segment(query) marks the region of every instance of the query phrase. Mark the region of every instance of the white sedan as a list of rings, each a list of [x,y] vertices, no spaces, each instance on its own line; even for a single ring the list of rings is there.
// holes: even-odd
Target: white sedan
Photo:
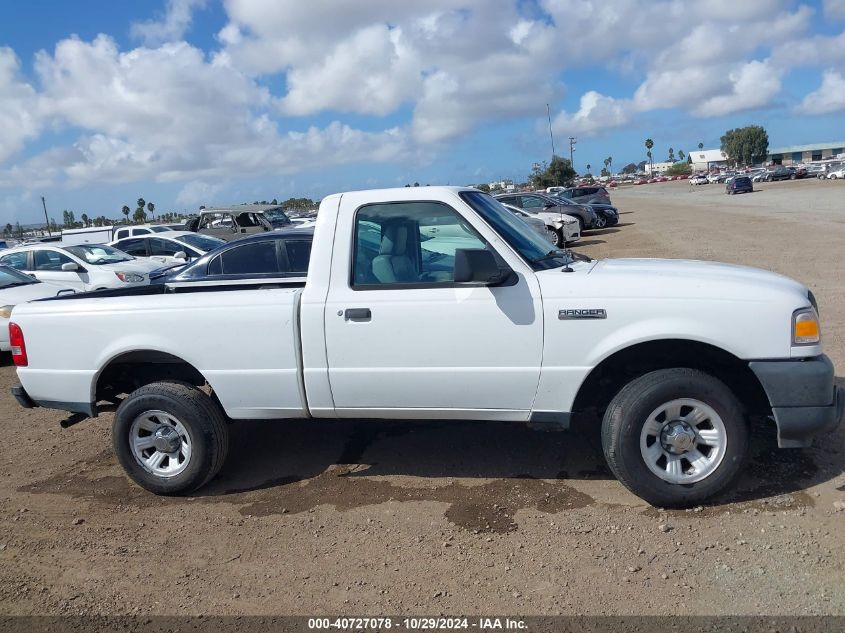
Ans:
[[[149,273],[161,267],[161,263],[143,259],[137,259],[123,252],[106,245],[87,244],[64,246],[60,243],[48,243],[27,245],[3,251],[0,257],[0,264],[4,264],[33,276],[39,280],[80,291],[87,291],[149,284]]]
[[[692,185],[705,185],[710,182],[707,176],[703,175],[697,175],[689,178],[689,183]]]
[[[57,296],[66,293],[74,293],[72,289],[41,282],[8,266],[0,265],[0,351],[10,351],[9,332],[8,324],[13,309],[16,305],[34,300]]]
[[[827,175],[827,179],[834,179],[832,180],[841,179],[845,179],[845,166],[840,166],[839,168],[831,172]]]
[[[212,250],[228,242],[215,237],[188,231],[171,231],[150,235],[132,237],[113,241],[109,245],[132,256],[158,262],[163,265],[170,265],[184,263],[197,259]]]

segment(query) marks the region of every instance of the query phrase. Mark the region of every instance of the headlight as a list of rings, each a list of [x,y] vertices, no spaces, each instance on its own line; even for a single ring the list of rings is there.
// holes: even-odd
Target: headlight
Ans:
[[[0,308],[0,318],[4,318],[6,319],[10,318],[12,310],[15,306],[13,305],[6,305],[1,307]]]
[[[130,283],[139,283],[144,281],[144,276],[136,273],[128,272],[115,272],[115,274],[121,282]]]
[[[792,344],[797,346],[806,345],[814,345],[820,343],[820,328],[817,312],[812,308],[804,308],[794,312],[792,319]]]

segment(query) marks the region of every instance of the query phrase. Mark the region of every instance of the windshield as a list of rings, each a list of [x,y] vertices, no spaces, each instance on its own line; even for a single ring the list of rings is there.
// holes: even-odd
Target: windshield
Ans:
[[[460,193],[461,198],[471,207],[513,248],[530,264],[534,270],[542,270],[560,267],[574,261],[562,251],[554,248],[551,243],[532,229],[522,220],[510,212],[499,202],[483,192],[467,191]]]
[[[263,213],[264,217],[271,223],[274,228],[291,225],[291,222],[287,215],[280,209],[271,209]]]
[[[39,282],[31,277],[8,266],[4,265],[0,265],[0,288],[5,288],[23,285],[27,285]]]
[[[95,265],[99,265],[129,261],[135,258],[117,249],[104,245],[77,245],[65,247],[65,250],[73,254],[83,260],[88,264]]]
[[[173,230],[169,227],[165,226],[151,226],[150,229],[151,230],[156,233],[169,231]]]
[[[193,234],[176,237],[176,240],[204,252],[208,252],[226,243],[224,240],[217,238],[200,234]]]

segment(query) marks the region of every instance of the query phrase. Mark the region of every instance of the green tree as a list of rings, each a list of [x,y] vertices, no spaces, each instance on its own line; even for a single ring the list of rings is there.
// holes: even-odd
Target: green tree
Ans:
[[[303,197],[304,198],[290,198],[281,203],[283,209],[292,211],[295,210],[309,210],[315,208],[317,205],[312,199]]]
[[[128,206],[124,205],[121,211],[124,216],[125,216],[127,224],[129,219],[130,209]]]
[[[81,215],[81,219],[84,227],[88,227],[89,225],[89,219],[86,213],[82,213]]]
[[[155,218],[154,212],[155,208],[155,204],[151,202],[148,202],[146,206],[146,207],[150,214],[153,219]]]
[[[556,155],[552,157],[551,163],[535,163],[529,176],[529,182],[534,189],[543,189],[553,186],[562,186],[570,184],[574,179],[576,174],[570,161]]]
[[[592,165],[588,164],[586,166],[587,173],[591,173],[591,166]]]
[[[481,191],[489,193],[490,189],[489,185],[485,183],[478,184],[475,188]]]
[[[637,165],[633,163],[629,163],[622,168],[622,173],[625,174],[629,174],[636,173],[638,167]]]
[[[612,156],[608,156],[607,161],[608,174],[609,176],[612,172],[612,163],[613,159]]]
[[[654,141],[650,138],[645,139],[645,146],[647,150],[647,155],[649,159],[649,163],[651,167],[650,172],[653,172],[653,166],[652,153],[651,151],[654,145]]]
[[[728,130],[721,138],[721,149],[735,165],[749,165],[755,162],[755,159],[761,160],[767,155],[769,142],[767,133],[762,126],[751,125],[745,127]]]
[[[137,199],[136,208],[144,208],[146,205],[146,201],[142,198]]]
[[[678,152],[678,156],[679,160],[683,161],[685,157],[685,153],[683,150],[679,150]]]
[[[4,230],[4,235],[8,236],[12,236],[13,227],[11,223],[7,223]]]
[[[699,150],[703,150],[704,145],[703,142],[699,142],[698,146]]]
[[[687,175],[691,174],[691,165],[685,162],[679,162],[672,165],[666,170],[665,174],[670,176],[679,175]]]
[[[143,223],[146,219],[146,215],[145,211],[143,207],[139,206],[135,211],[133,215],[133,221],[137,223]]]
[[[674,150],[671,146],[669,149],[668,156],[668,161],[670,162],[674,162]]]

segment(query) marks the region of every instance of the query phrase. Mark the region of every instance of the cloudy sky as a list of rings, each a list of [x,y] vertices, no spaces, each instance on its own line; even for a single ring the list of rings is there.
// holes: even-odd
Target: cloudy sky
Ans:
[[[299,196],[318,198],[337,190],[402,185],[408,182],[466,184],[504,178],[524,179],[532,163],[551,156],[546,107],[549,103],[558,154],[568,155],[567,136],[577,136],[576,169],[612,156],[615,167],[644,159],[643,139],[654,138],[656,159],[664,159],[669,147],[689,151],[702,142],[714,148],[725,129],[754,122],[766,126],[772,145],[843,140],[845,127],[845,0],[424,0],[146,0],[142,2],[31,0],[0,4],[0,223],[41,219],[40,196],[46,195],[51,215],[60,219],[62,209],[118,217],[120,208],[143,195],[161,210],[196,210],[197,205]]]

